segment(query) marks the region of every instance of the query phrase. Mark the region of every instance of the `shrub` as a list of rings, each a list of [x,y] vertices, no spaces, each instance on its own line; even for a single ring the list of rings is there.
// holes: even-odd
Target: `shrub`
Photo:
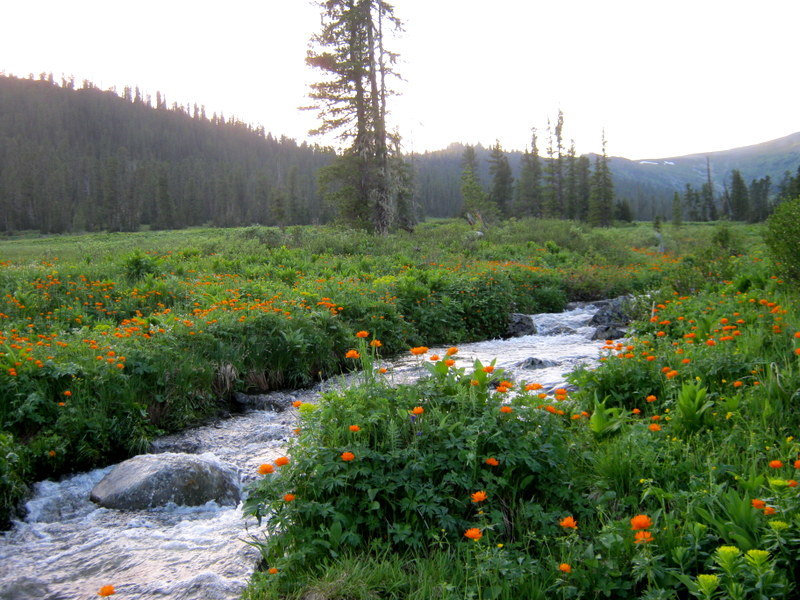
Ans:
[[[800,235],[800,197],[792,200],[781,203],[767,221],[767,231],[765,237],[765,241],[771,257],[777,268],[783,276],[794,281],[800,281]]]

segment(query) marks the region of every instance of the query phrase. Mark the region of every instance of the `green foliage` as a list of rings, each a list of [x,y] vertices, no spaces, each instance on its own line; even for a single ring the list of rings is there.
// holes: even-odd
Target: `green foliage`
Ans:
[[[795,282],[800,282],[800,242],[800,197],[780,203],[767,222],[767,229],[765,233],[765,242],[777,270],[785,277]]]

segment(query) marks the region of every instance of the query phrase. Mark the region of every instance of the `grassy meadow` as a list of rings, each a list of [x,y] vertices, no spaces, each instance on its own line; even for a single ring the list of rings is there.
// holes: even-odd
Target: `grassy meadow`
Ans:
[[[800,447],[795,439],[800,337],[795,291],[772,271],[758,226],[711,224],[662,227],[664,250],[650,224],[595,230],[564,221],[511,220],[480,235],[459,221],[431,221],[416,231],[379,238],[363,233],[322,227],[215,229],[0,239],[0,493],[3,515],[8,516],[34,480],[109,463],[147,449],[150,438],[229,410],[231,394],[302,386],[329,375],[362,368],[362,384],[300,408],[301,425],[287,465],[266,466],[245,510],[263,517],[272,537],[257,539],[266,560],[247,598],[758,598],[791,597],[799,548],[800,503],[793,488]],[[601,368],[573,373],[574,391],[543,392],[536,382],[509,381],[489,364],[461,371],[421,348],[494,337],[504,333],[509,312],[559,311],[568,300],[594,299],[639,293],[636,335],[624,343],[608,343]],[[416,385],[390,388],[373,369],[376,359],[415,347],[432,376]]]

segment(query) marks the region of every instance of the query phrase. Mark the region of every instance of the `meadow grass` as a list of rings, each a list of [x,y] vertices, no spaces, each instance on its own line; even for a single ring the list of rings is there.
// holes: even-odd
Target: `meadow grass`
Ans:
[[[690,226],[664,233],[667,250],[702,252],[694,262],[684,264],[676,253],[661,254],[655,247],[658,238],[648,224],[599,231],[563,221],[512,220],[479,234],[459,221],[434,221],[414,232],[382,237],[329,227],[201,229],[40,237],[24,236],[0,240],[0,521],[6,518],[24,496],[30,481],[109,463],[145,450],[154,434],[179,429],[230,408],[235,391],[253,392],[302,386],[360,365],[345,355],[353,346],[352,331],[367,330],[380,339],[384,357],[423,344],[452,343],[495,337],[504,333],[509,312],[559,311],[567,300],[600,298],[653,289],[680,270],[685,288],[702,284],[709,260],[729,269],[732,239],[751,249],[758,239],[758,227],[735,226],[723,237],[720,227]]]
[[[353,388],[327,394],[318,405],[301,405],[299,430],[286,459],[264,469],[265,475],[251,487],[245,511],[262,519],[263,534],[251,540],[262,552],[265,561],[244,598],[251,600],[286,598],[345,599],[390,598],[700,598],[763,599],[796,597],[800,551],[799,441],[795,436],[800,420],[800,325],[796,289],[773,274],[746,230],[684,228],[665,241],[689,246],[691,236],[704,235],[705,244],[692,244],[693,254],[668,266],[668,275],[639,302],[641,316],[629,340],[605,343],[600,367],[576,371],[569,379],[575,390],[545,393],[535,381],[511,381],[507,374],[480,363],[464,369],[418,349],[431,377],[412,385],[391,387],[375,371],[368,343],[374,334],[350,335],[364,365],[362,380]]]

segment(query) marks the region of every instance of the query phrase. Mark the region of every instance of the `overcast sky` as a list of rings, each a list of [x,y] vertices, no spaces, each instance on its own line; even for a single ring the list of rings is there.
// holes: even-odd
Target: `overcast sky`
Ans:
[[[606,130],[609,154],[634,158],[659,158],[731,148],[765,141],[800,131],[797,27],[800,22],[800,0],[490,0],[395,0],[396,14],[405,21],[405,33],[389,44],[401,54],[399,69],[406,81],[398,85],[401,95],[390,100],[391,120],[403,136],[405,150],[418,152],[446,147],[451,142],[492,144],[497,138],[506,149],[525,149],[533,126],[542,132],[560,108],[565,113],[565,135],[575,140],[579,152],[599,151],[602,129]],[[89,79],[104,88],[138,85],[149,93],[164,92],[168,102],[205,104],[209,114],[217,111],[302,141],[316,122],[314,114],[296,110],[307,102],[307,84],[317,75],[303,64],[308,40],[319,27],[319,11],[307,0],[137,0],[4,0],[2,8],[3,31],[0,35],[0,71],[20,76],[49,72]]]

